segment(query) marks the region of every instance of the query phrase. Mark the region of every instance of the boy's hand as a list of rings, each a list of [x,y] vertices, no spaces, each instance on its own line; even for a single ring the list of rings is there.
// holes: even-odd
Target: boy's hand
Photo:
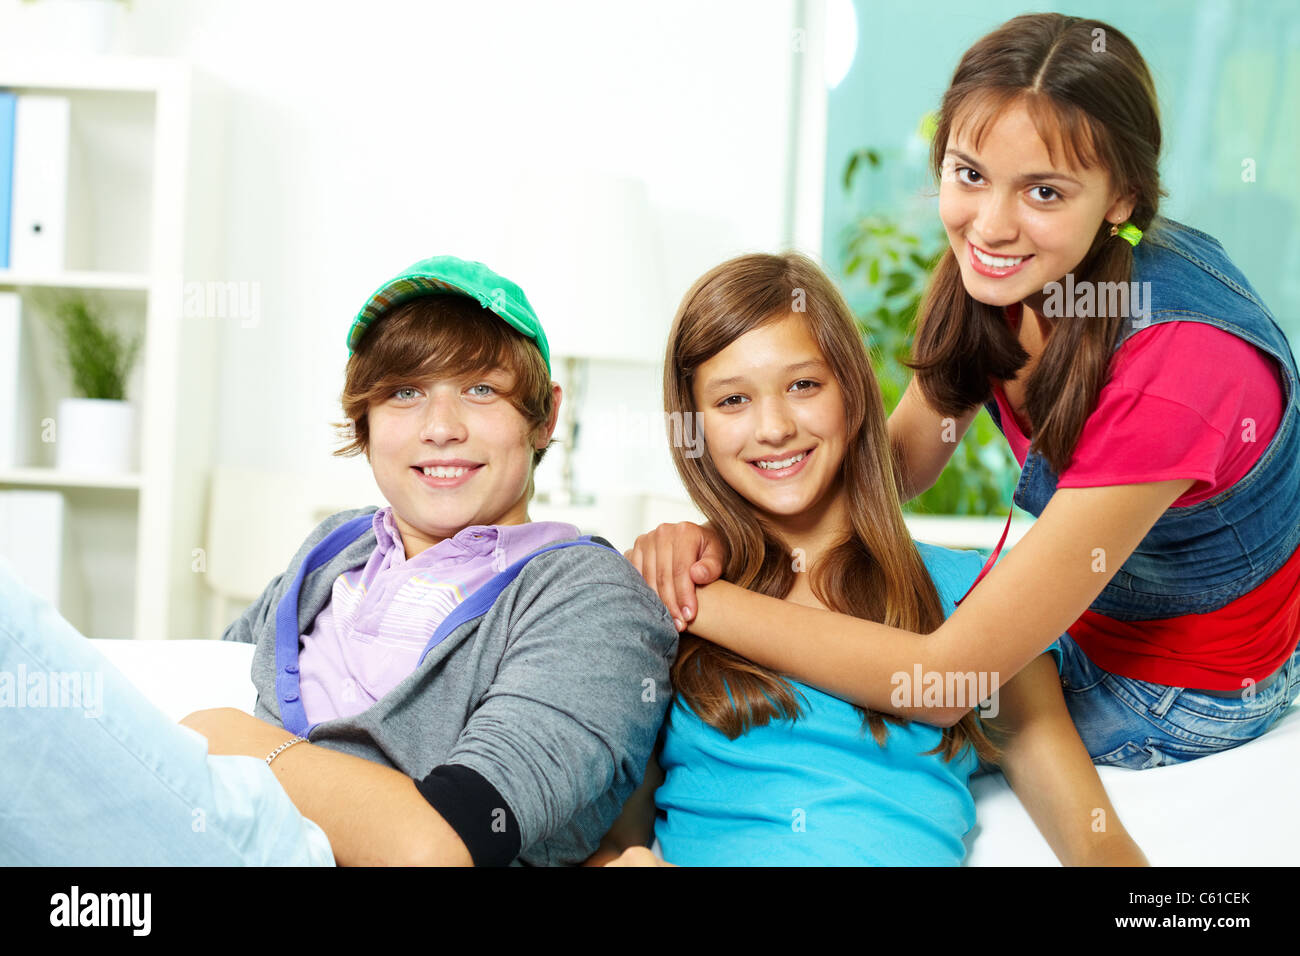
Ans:
[[[672,616],[677,630],[681,633],[693,618],[695,611],[695,588],[712,582],[721,577],[725,554],[721,539],[712,528],[688,522],[662,524],[652,531],[637,538],[632,549],[624,554],[650,586],[655,589]]]
[[[672,864],[655,856],[651,850],[645,847],[636,846],[627,848],[620,856],[603,865],[607,867],[676,867],[676,864]]]

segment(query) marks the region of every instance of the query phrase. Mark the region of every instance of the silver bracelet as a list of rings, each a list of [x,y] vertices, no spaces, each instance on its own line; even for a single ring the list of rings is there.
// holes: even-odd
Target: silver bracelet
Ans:
[[[306,742],[307,739],[301,736],[296,736],[281,745],[269,755],[266,758],[266,764],[269,766],[275,757],[285,750],[297,743],[302,742]]]

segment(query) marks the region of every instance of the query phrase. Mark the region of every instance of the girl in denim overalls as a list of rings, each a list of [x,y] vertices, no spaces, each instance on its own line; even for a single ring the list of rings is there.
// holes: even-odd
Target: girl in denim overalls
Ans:
[[[932,155],[950,249],[937,269],[919,318],[912,364],[917,373],[889,422],[905,499],[930,487],[981,405],[988,409],[1024,467],[1013,500],[1039,520],[937,630],[923,638],[877,624],[806,611],[718,583],[692,591],[717,576],[716,537],[691,526],[665,527],[637,541],[633,562],[663,569],[659,592],[682,626],[749,659],[864,706],[887,710],[894,678],[918,665],[932,672],[990,671],[1004,682],[1058,636],[1066,654],[1061,675],[1071,713],[1094,762],[1139,768],[1179,762],[1239,745],[1272,727],[1300,691],[1300,395],[1296,362],[1285,337],[1249,283],[1212,237],[1158,216],[1160,127],[1153,85],[1141,56],[1124,35],[1103,23],[1051,14],[1019,16],[979,41],[963,58],[943,99]],[[935,723],[950,724],[962,711],[946,704],[935,711]]]

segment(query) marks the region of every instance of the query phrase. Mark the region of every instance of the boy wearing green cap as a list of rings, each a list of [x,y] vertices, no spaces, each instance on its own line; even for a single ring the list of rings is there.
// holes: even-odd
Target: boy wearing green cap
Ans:
[[[65,773],[30,789],[33,805],[0,808],[0,834],[7,813],[22,815],[29,849],[0,847],[0,859],[72,863],[327,863],[576,864],[589,857],[640,780],[667,705],[677,633],[657,596],[612,545],[564,523],[528,521],[533,468],[544,457],[562,396],[551,380],[546,337],[521,289],[481,265],[443,256],[418,263],[372,294],[348,333],[349,360],[342,400],[350,442],[335,454],[366,454],[388,506],[345,511],[321,522],[290,563],[222,637],[257,644],[251,673],[259,694],[254,716],[230,708],[197,712],[182,722],[192,735],[128,698],[110,717],[131,727],[123,743],[98,740],[73,781]],[[134,775],[132,813],[150,819],[147,836],[132,819],[117,817],[69,845],[79,849],[57,860],[28,824],[35,813],[66,835],[69,823],[37,808],[42,789],[70,788],[89,800],[128,763]],[[70,628],[53,640],[19,612],[9,628],[21,642],[14,654],[40,644],[46,657],[92,653]],[[191,832],[193,807],[205,807],[205,839]]]

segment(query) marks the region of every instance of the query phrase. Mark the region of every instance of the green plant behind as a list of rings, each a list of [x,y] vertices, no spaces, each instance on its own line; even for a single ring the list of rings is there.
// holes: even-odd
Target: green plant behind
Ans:
[[[90,399],[125,400],[126,383],[142,342],[142,336],[128,340],[99,316],[84,297],[74,296],[62,299],[54,307],[51,323],[63,347],[63,356],[75,389],[81,396]]]
[[[911,231],[892,216],[874,214],[861,217],[847,230],[844,247],[846,276],[863,278],[870,293],[866,307],[858,309],[857,322],[869,350],[888,413],[897,406],[913,373],[903,363],[910,355],[918,312],[927,281],[949,246],[942,228]],[[961,515],[1007,515],[1019,468],[1005,441],[986,411],[981,410],[955,449],[952,458],[932,488],[903,505],[908,512]],[[846,163],[843,184],[847,193],[857,172],[864,169],[878,169],[882,162],[879,151],[868,149],[855,152]],[[938,222],[937,210],[931,221]]]

